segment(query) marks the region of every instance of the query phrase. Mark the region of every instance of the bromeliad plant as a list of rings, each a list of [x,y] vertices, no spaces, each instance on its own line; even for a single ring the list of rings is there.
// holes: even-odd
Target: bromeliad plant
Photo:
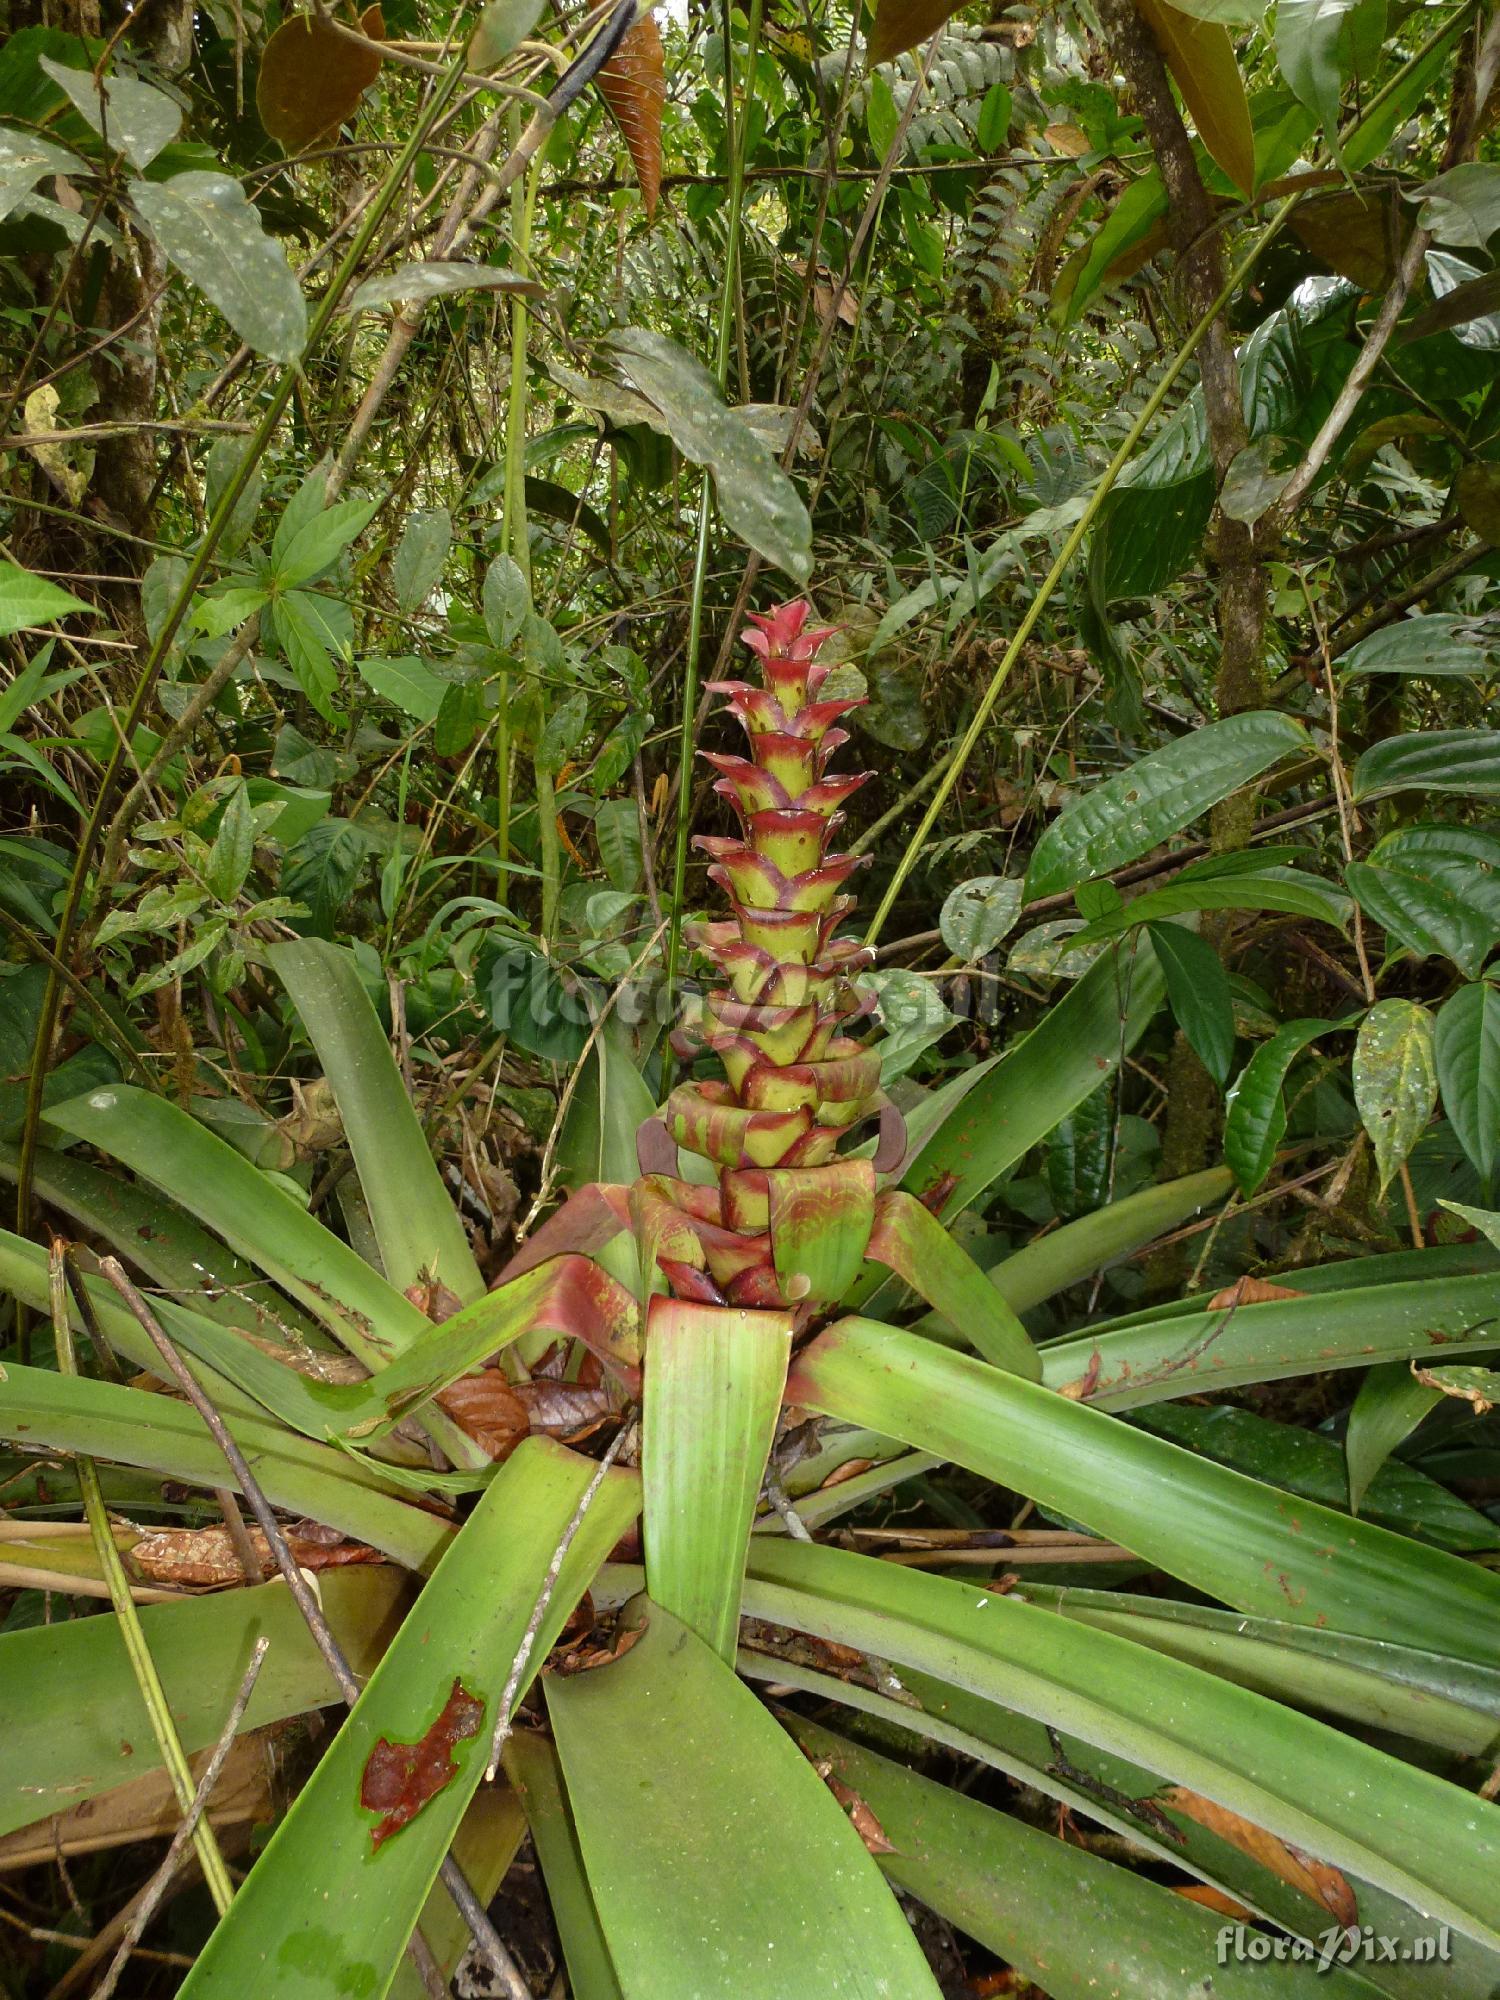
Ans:
[[[271,953],[337,1098],[371,1231],[367,1257],[176,1105],[115,1085],[55,1107],[36,1185],[51,1210],[129,1257],[271,1502],[357,1538],[426,1581],[392,1637],[392,1571],[354,1568],[326,1580],[325,1614],[370,1679],[184,1985],[192,2000],[266,1990],[293,1997],[419,1991],[402,1953],[417,1925],[440,1961],[462,1944],[436,1871],[453,1842],[482,1895],[530,1826],[579,2000],[937,1994],[938,1986],[892,1887],[924,1902],[1052,1994],[1304,1993],[1312,1972],[1296,1959],[1222,1958],[1219,1914],[913,1769],[925,1744],[1021,1782],[1332,1957],[1323,1992],[1408,1994],[1403,1965],[1361,1955],[1365,1935],[1442,1938],[1444,1992],[1478,1998],[1500,1977],[1500,1811],[1475,1793],[1500,1734],[1500,1581],[1461,1553],[1494,1548],[1492,1524],[1449,1501],[1440,1548],[1243,1472],[1143,1428],[1150,1406],[1298,1373],[1462,1355],[1489,1346],[1497,1262],[1486,1244],[1305,1271],[1295,1294],[1253,1304],[1192,1300],[1034,1347],[1020,1316],[1222,1196],[1229,1176],[1215,1171],[1127,1196],[981,1273],[951,1235],[951,1222],[1100,1085],[1156,1013],[1164,985],[1148,938],[1101,959],[1020,1046],[897,1118],[881,1093],[879,1048],[859,1039],[861,947],[839,935],[853,862],[830,849],[853,778],[829,773],[843,731],[800,603],[755,621],[764,685],[726,687],[750,756],[713,759],[742,831],[705,842],[732,916],[696,934],[721,976],[677,1041],[697,1067],[642,1129],[636,1183],[579,1188],[486,1292],[369,1002],[346,956],[315,941]],[[830,1523],[943,1462],[1092,1532],[1188,1594],[968,1584],[818,1541]],[[114,1620],[100,1617],[0,1637],[10,1709],[4,1808],[14,1825],[133,1776],[149,1742]],[[184,1749],[212,1742],[255,1634],[271,1636],[273,1661],[246,1719],[262,1724],[330,1701],[329,1672],[277,1583],[141,1611]],[[0,1383],[0,1432],[21,1447],[221,1487],[225,1465],[191,1407],[124,1383],[13,1366]],[[567,1370],[608,1383],[618,1426],[640,1404],[639,1447],[613,1466],[533,1436],[495,1470],[466,1427],[488,1384],[519,1383],[561,1349]],[[490,1750],[587,1591],[596,1623],[542,1679],[547,1723],[503,1742],[509,1793],[481,1786]],[[158,1353],[112,1290],[85,1284],[97,1344],[151,1369]],[[1364,1480],[1413,1417],[1378,1366],[1379,1411],[1361,1427]],[[48,1262],[38,1246],[3,1238],[0,1279],[24,1303],[45,1306]],[[809,1701],[867,1719],[838,1736],[808,1719]],[[755,1680],[803,1698],[785,1715],[751,1692]],[[481,1497],[460,1525],[449,1502],[468,1488]],[[129,1181],[88,1162],[84,1146],[130,1170]]]

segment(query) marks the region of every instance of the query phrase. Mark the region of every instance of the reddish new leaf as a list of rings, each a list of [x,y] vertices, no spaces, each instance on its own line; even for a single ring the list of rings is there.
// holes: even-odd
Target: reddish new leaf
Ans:
[[[478,1734],[485,1713],[485,1702],[467,1691],[457,1677],[439,1715],[415,1744],[396,1744],[383,1737],[378,1740],[365,1765],[360,1788],[360,1805],[382,1816],[371,1830],[372,1848],[378,1849],[384,1840],[404,1827],[457,1776],[458,1768],[451,1755],[453,1744]]]
[[[658,202],[662,172],[661,122],[666,93],[663,46],[654,20],[647,15],[630,29],[621,45],[599,73],[598,86],[624,137],[642,192],[648,218],[653,217]]]
[[[378,78],[382,60],[374,44],[385,37],[380,7],[372,6],[359,17],[364,46],[352,31],[313,15],[297,16],[276,29],[263,51],[256,87],[257,110],[265,130],[290,154],[300,152],[353,117],[363,92]]]

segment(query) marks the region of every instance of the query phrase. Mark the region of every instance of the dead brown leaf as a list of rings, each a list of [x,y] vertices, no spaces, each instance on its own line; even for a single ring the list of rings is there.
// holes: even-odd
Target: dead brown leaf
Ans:
[[[1209,1300],[1207,1310],[1213,1312],[1234,1310],[1243,1306],[1287,1300],[1306,1296],[1301,1291],[1251,1276],[1242,1276],[1230,1286],[1219,1291]]]
[[[368,45],[314,14],[298,15],[282,23],[264,47],[257,82],[256,105],[264,129],[290,154],[301,152],[348,121],[356,111],[363,92],[377,79],[383,62],[375,45],[384,32],[378,6],[363,14],[360,25]]]
[[[246,1579],[226,1526],[151,1531],[131,1548],[128,1560],[145,1581],[159,1585],[186,1588],[215,1588],[242,1584]],[[384,1560],[377,1550],[336,1535],[330,1544],[323,1530],[313,1533],[290,1530],[285,1537],[298,1567],[311,1571]],[[250,1544],[266,1577],[276,1568],[265,1536],[259,1528],[249,1528]]]
[[[1231,1844],[1327,1911],[1344,1928],[1359,1924],[1358,1906],[1352,1887],[1339,1870],[1302,1852],[1239,1814],[1184,1787],[1175,1787],[1155,1796],[1155,1805],[1189,1818]]]
[[[433,1399],[493,1459],[504,1459],[528,1433],[531,1427],[529,1412],[514,1388],[497,1368],[488,1368],[460,1378]]]
[[[648,218],[653,217],[658,203],[662,172],[661,122],[666,93],[663,45],[655,21],[648,15],[630,28],[619,48],[598,74],[598,86],[623,135],[639,182]]]

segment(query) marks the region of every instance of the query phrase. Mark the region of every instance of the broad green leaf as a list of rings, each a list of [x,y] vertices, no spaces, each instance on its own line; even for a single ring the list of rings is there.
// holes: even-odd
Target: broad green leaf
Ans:
[[[1102,1991],[1150,1996],[1152,2000],[1196,2000],[1207,1994],[1250,2000],[1290,2000],[1309,1991],[1316,1948],[1309,1944],[1297,1961],[1239,1962],[1222,1951],[1223,1919],[1147,1877],[897,1764],[799,1717],[788,1722],[802,1748],[871,1811],[891,1849],[877,1856],[886,1877],[1057,2000],[1094,2000]],[[1363,1982],[1333,1968],[1331,1993],[1342,1987],[1350,2000],[1367,1992]]]
[[[936,2000],[938,1989],[903,1915],[852,1825],[803,1755],[715,1652],[658,1605],[637,1599],[633,1622],[645,1626],[638,1640],[606,1667],[546,1681],[548,1705],[585,1868],[624,2000],[755,2000],[795,1990],[822,2000]]]
[[[357,288],[345,309],[351,313],[424,304],[432,299],[467,291],[486,290],[530,298],[544,297],[543,286],[513,269],[471,263],[435,261],[412,264],[369,278]]]
[[[239,182],[218,172],[189,171],[162,182],[132,181],[128,190],[131,201],[170,260],[202,292],[250,347],[272,359],[287,362],[298,358],[307,339],[306,309],[301,290],[279,244],[265,233]]]
[[[1298,100],[1317,115],[1333,145],[1337,145],[1339,106],[1345,82],[1357,75],[1366,86],[1385,31],[1385,0],[1278,0],[1275,33],[1276,58],[1283,77]]]
[[[1444,1650],[1481,1664],[1500,1664],[1500,1580],[1455,1558],[1306,1501],[1291,1502],[1274,1489],[1123,1425],[1094,1408],[872,1320],[843,1319],[797,1356],[788,1380],[787,1400],[803,1408],[869,1427],[951,1460],[1087,1527],[1220,1602],[1248,1612]]]
[[[520,638],[531,608],[530,590],[526,578],[512,557],[502,553],[492,560],[485,573],[482,592],[483,616],[487,633],[493,645],[504,652],[512,649]]]
[[[875,74],[870,77],[866,97],[865,121],[871,147],[877,159],[883,159],[888,151],[899,127],[900,119],[890,87],[884,77]]]
[[[319,510],[284,538],[278,533],[275,560],[276,581],[280,591],[291,591],[322,576],[361,533],[383,502],[378,498],[345,500]]]
[[[512,1735],[505,1748],[505,1770],[520,1796],[564,1952],[572,1992],[582,2000],[623,2000],[609,1954],[564,1793],[561,1767],[552,1740],[529,1730]]]
[[[969,1086],[960,1103],[924,1141],[903,1174],[903,1186],[919,1196],[954,1176],[954,1185],[938,1211],[945,1222],[966,1207],[1108,1078],[1144,1033],[1161,1002],[1165,983],[1147,940],[1109,950],[1024,1039]]]
[[[1476,979],[1500,937],[1500,839],[1475,827],[1421,825],[1399,829],[1377,843],[1366,862],[1350,862],[1345,876],[1361,907],[1398,943],[1420,957],[1449,957],[1469,979]]]
[[[1163,888],[1148,891],[1090,922],[1074,941],[1079,947],[1118,934],[1138,923],[1157,923],[1165,917],[1211,910],[1272,910],[1306,917],[1342,929],[1349,919],[1349,902],[1344,892],[1294,867],[1271,867],[1199,874],[1187,869]]]
[[[1366,1493],[1393,1449],[1407,1438],[1440,1398],[1440,1393],[1419,1383],[1406,1361],[1392,1361],[1368,1370],[1351,1410],[1345,1440],[1350,1511],[1361,1513]]]
[[[22,629],[48,625],[75,613],[95,615],[94,608],[48,579],[34,575],[12,563],[0,561],[0,638]]]
[[[545,0],[487,0],[470,40],[469,63],[472,68],[482,71],[492,67],[520,43],[531,35],[545,8]]]
[[[421,1312],[301,1206],[224,1142],[175,1105],[130,1086],[118,1084],[49,1108],[48,1123],[108,1154],[168,1194],[258,1268],[291,1291],[353,1354],[377,1367],[430,1328]]]
[[[1138,1414],[1135,1420],[1146,1429],[1271,1485],[1342,1513],[1348,1504],[1345,1456],[1334,1439],[1232,1407],[1167,1402]],[[1368,1485],[1361,1509],[1350,1509],[1376,1524],[1463,1555],[1500,1548],[1500,1528],[1414,1467],[1397,1462],[1385,1465]]]
[[[1035,848],[1026,881],[1027,900],[1055,894],[1139,858],[1284,757],[1309,750],[1309,739],[1300,724],[1271,710],[1237,715],[1204,727],[1148,755],[1080,796],[1050,825]]]
[[[1019,1318],[960,1243],[923,1203],[904,1191],[894,1190],[880,1196],[875,1230],[869,1244],[869,1257],[888,1267],[923,1298],[957,1331],[961,1339],[994,1365],[1036,1381],[1041,1373],[1037,1353]],[[1104,1122],[1107,1133],[1107,1091],[1086,1102],[1106,1099]]]
[[[202,1488],[236,1487],[229,1467],[196,1413],[187,1403],[117,1384],[8,1364],[0,1389],[0,1435],[27,1446],[74,1452],[145,1468]],[[447,1520],[398,1497],[357,1459],[288,1431],[282,1424],[227,1410],[221,1394],[214,1397],[270,1501],[372,1545],[410,1569],[428,1569],[452,1535]],[[117,1345],[128,1352],[127,1342],[113,1333]]]
[[[1465,162],[1434,178],[1415,192],[1422,204],[1417,213],[1418,227],[1436,236],[1443,243],[1484,250],[1500,226],[1500,169],[1491,163]]]
[[[509,1784],[482,1787],[472,1800],[457,1831],[451,1853],[482,1907],[491,1907],[527,1835],[527,1820],[518,1794]],[[445,1884],[439,1879],[423,1905],[418,1927],[443,1980],[451,1982],[470,1946],[472,1934],[467,1921],[453,1901]],[[400,1962],[389,1992],[390,2000],[431,2000],[431,1989],[409,1955]]]
[[[981,102],[975,125],[975,141],[980,152],[987,154],[998,152],[1006,145],[1013,114],[1013,95],[1005,85],[997,83],[990,86]]]
[[[1244,196],[1253,194],[1256,180],[1255,144],[1249,109],[1232,39],[1222,22],[1206,19],[1194,10],[1181,9],[1169,0],[1136,0],[1143,18],[1148,24],[1207,151]]]
[[[1107,1086],[1095,1091],[1058,1124],[1049,1140],[1043,1170],[1048,1192],[1059,1216],[1068,1219],[1096,1210],[1106,1198],[1114,1133],[1113,1094]]]
[[[728,528],[756,552],[801,583],[811,567],[810,522],[800,494],[756,433],[725,403],[717,382],[695,357],[667,337],[642,327],[616,329],[608,338],[604,348],[640,392],[651,400],[682,455],[712,471],[721,512]]]
[[[342,601],[318,592],[293,590],[275,598],[268,608],[271,631],[284,649],[297,682],[324,720],[332,725],[337,720],[333,704],[339,688],[338,662],[349,642],[349,609]]]
[[[1163,922],[1149,925],[1150,938],[1163,974],[1174,1019],[1207,1071],[1222,1088],[1227,1082],[1236,1036],[1229,976],[1217,951],[1207,940],[1180,925]]]
[[[186,946],[167,960],[152,967],[129,983],[124,990],[124,998],[132,1000],[168,985],[206,961],[222,941],[227,932],[227,919],[211,919],[199,929]]]
[[[160,1757],[115,1616],[60,1619],[0,1637],[0,1672],[6,1688],[6,1760],[0,1787],[0,1834],[70,1808],[160,1765]],[[256,1636],[268,1637],[271,1646],[241,1726],[247,1731],[336,1702],[338,1688],[284,1582],[141,1607],[141,1627],[164,1684],[179,1737],[190,1755],[215,1743]],[[365,1565],[328,1569],[319,1578],[319,1599],[336,1637],[360,1677],[371,1671],[397,1621],[410,1585],[394,1568]]]
[[[254,838],[254,818],[245,785],[239,782],[230,793],[204,869],[204,878],[220,902],[230,903],[237,897],[248,875],[253,856]]]
[[[1432,613],[1404,619],[1371,634],[1351,648],[1339,661],[1337,671],[1342,681],[1372,674],[1396,674],[1430,678],[1471,677],[1494,673],[1494,645],[1475,620],[1457,615]]]
[[[751,1614],[873,1653],[1103,1748],[1215,1799],[1320,1859],[1363,1876],[1492,1948],[1500,1934],[1500,1877],[1490,1850],[1500,1853],[1500,1809],[1323,1724],[1198,1669],[989,1588],[977,1588],[840,1550],[756,1538],[745,1600]]]
[[[1438,1086],[1434,1055],[1433,1016],[1423,1007],[1406,999],[1393,998],[1375,1004],[1360,1025],[1353,1058],[1352,1073],[1355,1102],[1374,1149],[1383,1193],[1425,1128],[1437,1104]]]
[[[988,1268],[987,1277],[1017,1313],[1023,1314],[1060,1291],[1104,1269],[1221,1200],[1231,1187],[1231,1174],[1224,1168],[1212,1168],[1194,1175],[1155,1184],[1046,1233]]]
[[[313,1043],[336,1100],[377,1235],[387,1281],[401,1293],[419,1282],[437,1280],[468,1304],[485,1290],[459,1214],[445,1187],[387,1041],[350,954],[321,939],[308,939],[272,947],[268,955]]]
[[[31,133],[0,126],[0,220],[5,219],[26,200],[37,183],[45,177],[79,173],[86,164],[77,156]]]
[[[960,884],[944,900],[938,923],[946,947],[963,964],[973,964],[992,950],[1013,928],[1022,906],[1023,884],[1019,878],[985,875]]]
[[[1483,980],[1460,987],[1437,1011],[1434,1034],[1434,1058],[1443,1107],[1452,1126],[1487,1190],[1492,1184],[1500,1151],[1500,989]]]
[[[1471,1274],[1420,1274],[1435,1251],[1415,1256],[1416,1275],[1351,1285],[1344,1291],[1308,1284],[1308,1296],[1219,1310],[1197,1307],[1148,1315],[1047,1344],[1042,1351],[1044,1383],[1096,1406],[1118,1410],[1156,1401],[1408,1357],[1423,1359],[1493,1347],[1494,1269]],[[1329,1276],[1351,1267],[1332,1266]],[[1298,1273],[1304,1283],[1316,1275]]]
[[[1490,729],[1452,729],[1385,738],[1363,753],[1356,763],[1352,776],[1352,797],[1360,804],[1388,794],[1412,790],[1500,797],[1500,737]]]
[[[181,122],[181,110],[164,92],[118,73],[99,80],[92,72],[65,65],[42,55],[39,66],[63,90],[85,122],[115,150],[122,152],[140,174],[177,135]]]
[[[503,1694],[527,1637],[535,1638],[512,1698],[523,1694],[604,1556],[639,1510],[639,1483],[633,1474],[614,1468],[578,1520],[594,1465],[552,1442],[528,1437],[504,1464],[453,1542],[329,1748],[266,1847],[181,1988],[183,2000],[235,2000],[264,1987],[270,1964],[278,1997],[324,2000],[331,1991],[384,1995],[463,1814],[484,1772]],[[557,1550],[576,1519],[577,1528],[534,1636],[527,1629]],[[425,1744],[429,1752],[405,1773],[390,1749]]]
[[[1246,1197],[1254,1193],[1268,1173],[1286,1129],[1286,1112],[1282,1086],[1295,1060],[1312,1042],[1346,1024],[1311,1019],[1288,1022],[1256,1050],[1226,1095],[1224,1155]]]
[[[205,463],[204,488],[205,504],[212,515],[238,473],[247,448],[245,441],[231,436],[221,436],[210,446]],[[219,552],[226,557],[237,553],[248,539],[254,526],[264,492],[264,470],[262,461],[257,460],[246,485],[236,503],[229,522],[219,542]]]
[[[419,611],[440,582],[452,539],[452,519],[446,507],[419,509],[409,517],[392,563],[392,580],[399,608],[408,614]]]
[[[359,678],[380,698],[420,722],[431,723],[436,719],[445,696],[453,684],[438,674],[417,656],[401,656],[394,658],[357,659],[355,665]]]
[[[644,1499],[643,1538],[647,1575],[654,1598],[728,1663],[733,1663],[739,1623],[739,1594],[749,1530],[781,1408],[792,1329],[790,1314],[725,1309],[677,1300],[653,1300],[647,1324],[641,1454]]]

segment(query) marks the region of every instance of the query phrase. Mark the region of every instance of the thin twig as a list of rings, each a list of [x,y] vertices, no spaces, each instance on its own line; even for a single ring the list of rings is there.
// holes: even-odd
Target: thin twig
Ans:
[[[239,1730],[271,1641],[264,1634],[256,1639],[250,1660],[218,1740],[203,1771],[187,1813],[175,1831],[162,1862],[148,1882],[137,1902],[116,1954],[99,1985],[94,1989],[93,2000],[109,2000],[131,1955],[162,1900],[215,1787]]]
[[[525,1671],[567,1554],[606,1475],[636,1426],[629,1422],[623,1426],[596,1467],[555,1550],[510,1669],[499,1704],[487,1771],[488,1780],[493,1782],[499,1768],[503,1748],[511,1732],[511,1712],[517,1702]]]
[[[171,1375],[204,1422],[233,1471],[235,1479],[267,1539],[279,1569],[347,1705],[352,1708],[360,1697],[359,1683],[304,1574],[296,1562],[280,1526],[242,1451],[146,1302],[116,1258],[101,1258],[100,1273],[114,1286],[163,1359]],[[530,1991],[451,1853],[442,1863],[441,1880],[466,1920],[479,1950],[501,1981],[508,2000],[534,2000]],[[421,1972],[420,1947],[415,1955]]]

